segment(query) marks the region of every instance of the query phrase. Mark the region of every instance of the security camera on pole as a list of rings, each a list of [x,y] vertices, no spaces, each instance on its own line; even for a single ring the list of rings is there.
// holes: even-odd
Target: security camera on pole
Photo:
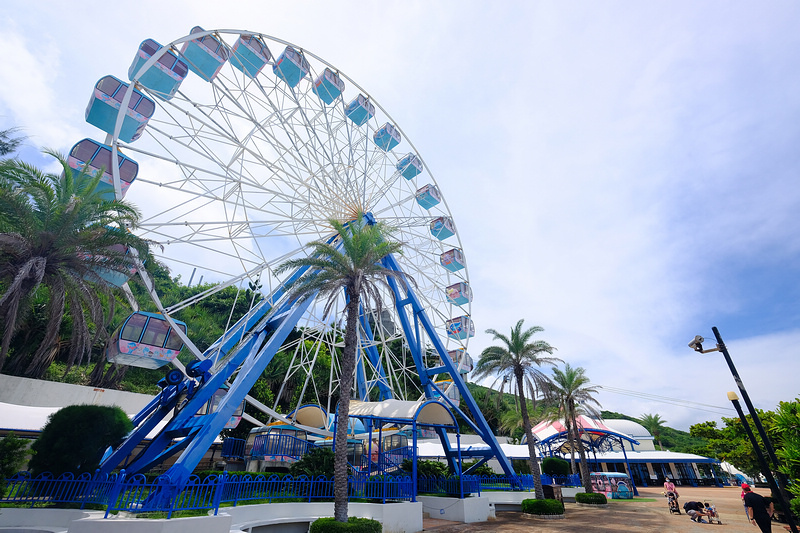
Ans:
[[[778,484],[774,478],[767,464],[762,463],[763,474],[767,478],[771,491],[777,495],[792,532],[799,533],[784,492],[787,482],[785,476],[780,470],[780,464],[770,440],[766,433],[754,407],[717,328],[711,327],[718,343],[715,348],[703,349],[702,343],[706,340],[699,334],[689,343],[689,347],[700,353],[708,353],[718,351],[722,353],[741,394],[761,438],[778,476]],[[729,393],[729,398],[733,403],[750,438],[756,454],[763,458],[757,441],[754,436],[738,403],[738,399],[735,394]]]

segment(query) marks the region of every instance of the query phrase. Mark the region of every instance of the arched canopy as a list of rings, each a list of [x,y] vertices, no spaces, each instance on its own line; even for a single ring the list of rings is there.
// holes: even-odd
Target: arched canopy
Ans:
[[[349,415],[361,419],[372,419],[383,423],[390,422],[401,424],[409,424],[413,423],[426,426],[457,427],[455,418],[451,411],[440,402],[432,400],[406,401],[390,399],[379,402],[369,402],[351,401]]]
[[[623,439],[635,445],[640,444],[632,436],[616,431],[605,425],[602,420],[580,416],[576,420],[581,441],[592,450],[597,451],[610,450],[613,444],[619,444]],[[563,420],[541,422],[533,428],[533,433],[539,447],[559,454],[570,454],[570,449],[567,428]]]

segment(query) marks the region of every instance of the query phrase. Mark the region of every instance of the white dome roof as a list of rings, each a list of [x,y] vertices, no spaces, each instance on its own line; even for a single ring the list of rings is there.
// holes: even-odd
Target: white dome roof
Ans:
[[[640,424],[631,420],[619,419],[604,419],[603,421],[606,426],[620,433],[632,436],[634,439],[639,440],[639,437],[652,438],[652,435]]]

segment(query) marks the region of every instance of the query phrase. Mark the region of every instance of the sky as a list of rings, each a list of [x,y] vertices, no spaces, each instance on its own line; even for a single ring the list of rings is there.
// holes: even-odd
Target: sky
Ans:
[[[287,40],[317,54],[366,87],[411,138],[444,193],[468,259],[476,332],[468,348],[474,358],[493,341],[486,328],[507,332],[519,320],[545,328],[537,337],[557,348],[556,356],[585,370],[592,383],[603,387],[597,397],[604,409],[633,415],[658,414],[672,427],[687,430],[691,424],[735,415],[725,394],[737,388],[720,353],[698,354],[687,346],[696,334],[713,340],[712,326],[718,327],[756,408],[768,409],[799,396],[800,347],[800,69],[800,5],[787,1],[554,2],[403,1],[271,1],[76,2],[66,10],[62,2],[6,0],[0,22],[0,129],[18,126],[29,139],[19,156],[42,166],[49,161],[37,152],[44,146],[66,152],[76,141],[93,133],[83,116],[90,89],[98,78],[112,71],[122,78],[140,41],[150,36],[163,44],[187,35],[192,27],[251,30]]]

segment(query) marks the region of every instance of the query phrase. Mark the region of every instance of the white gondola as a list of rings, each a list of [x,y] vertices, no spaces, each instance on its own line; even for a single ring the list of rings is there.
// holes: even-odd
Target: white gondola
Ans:
[[[423,169],[422,163],[419,157],[412,153],[409,153],[400,160],[396,165],[397,170],[400,171],[402,176],[408,180],[409,180],[422,173]]]
[[[453,272],[455,272],[465,268],[465,261],[463,253],[460,249],[454,248],[443,252],[440,256],[440,264],[445,268]]]
[[[430,224],[430,231],[433,236],[440,240],[444,240],[456,234],[454,224],[451,218],[442,216],[435,219]]]
[[[293,89],[308,73],[310,69],[309,63],[301,52],[297,51],[292,46],[287,46],[277,59],[273,67],[273,72]]]
[[[401,136],[397,128],[393,125],[389,123],[386,123],[374,133],[373,138],[376,145],[383,150],[388,152],[397,146],[401,141]]]
[[[360,127],[367,123],[375,114],[375,107],[364,94],[360,94],[348,104],[345,110],[346,116],[355,124]]]
[[[185,42],[181,50],[181,54],[186,61],[190,70],[206,81],[213,81],[230,55],[225,43],[213,35],[207,35],[190,41]],[[205,31],[200,26],[196,26],[191,30],[191,34],[197,34]]]
[[[437,187],[431,184],[428,184],[417,190],[415,197],[418,204],[428,210],[441,202],[441,195]]]
[[[344,82],[337,73],[326,67],[322,73],[318,76],[314,82],[313,91],[324,102],[329,105],[331,104],[341,95],[345,88]]]

